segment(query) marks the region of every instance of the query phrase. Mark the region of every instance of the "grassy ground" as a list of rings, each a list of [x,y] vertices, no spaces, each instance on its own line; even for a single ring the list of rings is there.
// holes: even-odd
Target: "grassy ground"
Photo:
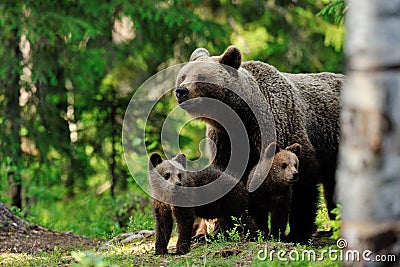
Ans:
[[[334,239],[330,238],[330,234],[323,237],[313,238],[307,246],[303,246],[272,241],[266,242],[260,239],[256,242],[243,241],[234,231],[230,236],[230,241],[220,238],[213,242],[205,244],[192,243],[191,253],[181,256],[173,255],[176,238],[176,232],[170,242],[169,249],[172,255],[162,256],[154,256],[154,236],[132,243],[123,244],[117,243],[103,250],[99,250],[101,245],[89,248],[77,245],[71,248],[57,247],[47,250],[38,250],[33,253],[29,250],[17,253],[12,248],[0,251],[0,266],[89,266],[93,267],[110,266],[340,266],[340,262],[328,258],[327,253],[331,250],[337,249]],[[132,232],[143,229],[150,229],[154,226],[150,210],[146,204],[146,208],[141,209],[132,216],[127,230]],[[336,221],[329,221],[323,199],[321,199],[316,221],[319,231],[334,230],[341,225]],[[32,236],[32,246],[37,246],[36,238]],[[87,223],[80,226],[87,228]],[[111,220],[106,217],[101,220]],[[67,238],[72,234],[66,234]],[[48,224],[43,226],[50,227]]]
[[[220,240],[207,244],[202,245],[198,244],[193,245],[190,253],[180,256],[175,255],[159,256],[154,255],[154,239],[149,239],[138,243],[114,246],[105,251],[99,252],[94,250],[86,251],[72,251],[62,252],[57,249],[50,253],[42,253],[33,255],[25,254],[11,254],[3,253],[0,257],[1,266],[65,266],[69,265],[76,266],[92,266],[96,267],[105,266],[339,266],[340,262],[332,261],[328,258],[322,260],[321,255],[330,248],[335,248],[331,241],[326,242],[323,247],[315,246],[304,246],[274,242],[229,242]],[[170,245],[175,243],[177,239],[172,239]],[[277,253],[281,253],[281,260],[279,260]],[[315,261],[313,255],[311,251],[315,251]],[[171,253],[174,247],[170,246]],[[280,251],[285,251],[285,256]]]

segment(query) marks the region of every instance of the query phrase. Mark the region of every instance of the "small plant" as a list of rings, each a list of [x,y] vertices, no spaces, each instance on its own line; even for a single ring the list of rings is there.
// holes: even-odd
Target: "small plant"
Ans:
[[[257,242],[259,243],[263,243],[265,239],[263,232],[259,230],[257,230]]]
[[[207,224],[207,233],[209,233],[209,237],[206,233],[205,238],[206,242],[210,241],[207,239],[214,240],[214,236],[215,238],[214,234],[213,227],[210,223],[208,226]]]
[[[249,239],[250,233],[247,229],[247,231],[245,231],[246,227],[245,229],[246,224],[243,223],[241,219],[242,218],[237,218],[232,216],[232,220],[236,223],[234,223],[234,227],[231,229],[227,230],[228,238],[234,242],[241,242],[241,241]],[[243,233],[243,237],[242,235],[241,233]]]
[[[241,238],[236,226],[231,229],[227,230],[227,233],[229,237],[229,240],[232,240],[234,242],[240,242],[241,240]]]
[[[110,263],[109,262],[104,260],[106,256],[102,254],[96,255],[95,252],[91,251],[87,251],[83,252],[72,252],[71,255],[73,259],[78,263],[71,266],[80,267],[106,267],[110,266],[115,267],[119,265],[110,265]]]
[[[313,248],[314,243],[313,239],[310,238],[308,241],[308,246],[309,248]]]
[[[225,235],[223,233],[219,232],[217,235],[216,242],[225,242],[227,241]]]
[[[331,238],[335,240],[338,240],[336,239],[340,238],[341,222],[341,207],[339,204],[336,208],[331,211],[331,212],[336,215],[335,220],[330,220],[329,223],[332,229],[332,233],[333,231]]]
[[[154,222],[150,209],[150,207],[143,212],[134,212],[134,213],[129,219],[128,228],[127,226],[128,231],[134,232],[138,230],[144,230],[153,229],[154,227]]]

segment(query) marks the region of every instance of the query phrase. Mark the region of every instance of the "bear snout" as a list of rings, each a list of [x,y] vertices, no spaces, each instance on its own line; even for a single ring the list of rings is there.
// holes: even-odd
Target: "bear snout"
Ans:
[[[177,88],[175,93],[179,104],[180,103],[184,101],[187,100],[189,94],[189,90],[186,87],[180,86],[178,87]]]
[[[297,182],[299,179],[299,172],[295,172],[294,171],[293,176],[291,180],[293,182]]]

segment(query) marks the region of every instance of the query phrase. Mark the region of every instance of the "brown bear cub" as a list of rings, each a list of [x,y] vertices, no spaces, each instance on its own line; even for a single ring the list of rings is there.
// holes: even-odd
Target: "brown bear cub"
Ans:
[[[292,196],[292,185],[298,181],[299,173],[298,174],[299,162],[298,157],[301,151],[301,145],[296,143],[289,146],[284,149],[280,149],[274,141],[266,148],[261,160],[251,171],[248,179],[247,188],[250,192],[249,197],[249,211],[259,229],[268,237],[268,215],[271,214],[271,231],[269,234],[274,238],[285,239],[284,235],[288,219],[290,204]],[[261,186],[257,187],[260,182]]]
[[[158,153],[154,153],[150,156],[149,163],[149,181],[153,199],[154,198],[152,206],[156,222],[156,235],[155,254],[166,254],[173,226],[173,218],[177,221],[178,238],[176,249],[176,254],[184,254],[189,252],[193,225],[196,217],[207,219],[211,219],[218,218],[218,223],[214,230],[214,235],[221,233],[233,226],[232,216],[239,218],[244,214],[248,204],[248,193],[242,182],[235,178],[213,167],[194,172],[186,171],[186,155],[180,154],[170,160],[163,160]],[[210,202],[202,203],[202,201],[214,193],[218,194],[215,187],[219,188],[223,187],[226,193]],[[216,186],[210,186],[205,190],[198,192],[197,189],[210,183],[222,181]],[[199,206],[195,203],[201,203]],[[189,187],[197,187],[192,189]]]

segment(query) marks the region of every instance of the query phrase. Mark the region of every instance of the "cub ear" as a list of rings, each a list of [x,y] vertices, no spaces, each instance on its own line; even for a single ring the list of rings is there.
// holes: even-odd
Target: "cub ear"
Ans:
[[[186,169],[187,158],[186,157],[183,153],[180,153],[171,160],[173,160],[179,163]]]
[[[295,143],[291,145],[287,147],[286,146],[286,150],[293,152],[297,157],[300,157],[300,155],[302,147],[300,144],[296,143]]]
[[[190,61],[195,61],[201,58],[206,58],[210,57],[210,55],[207,49],[203,48],[197,48],[192,54],[190,58]]]
[[[237,69],[240,67],[242,58],[240,50],[237,47],[233,46],[229,46],[224,53],[220,56],[219,63],[222,64],[229,66],[235,69]]]
[[[151,170],[155,168],[158,164],[162,163],[162,161],[163,161],[161,157],[158,153],[154,152],[156,153],[152,153],[149,160],[149,169]]]
[[[276,142],[271,142],[273,143],[270,143],[267,147],[264,152],[264,156],[266,159],[270,159],[274,157],[275,154],[279,152],[280,149],[279,148]]]

